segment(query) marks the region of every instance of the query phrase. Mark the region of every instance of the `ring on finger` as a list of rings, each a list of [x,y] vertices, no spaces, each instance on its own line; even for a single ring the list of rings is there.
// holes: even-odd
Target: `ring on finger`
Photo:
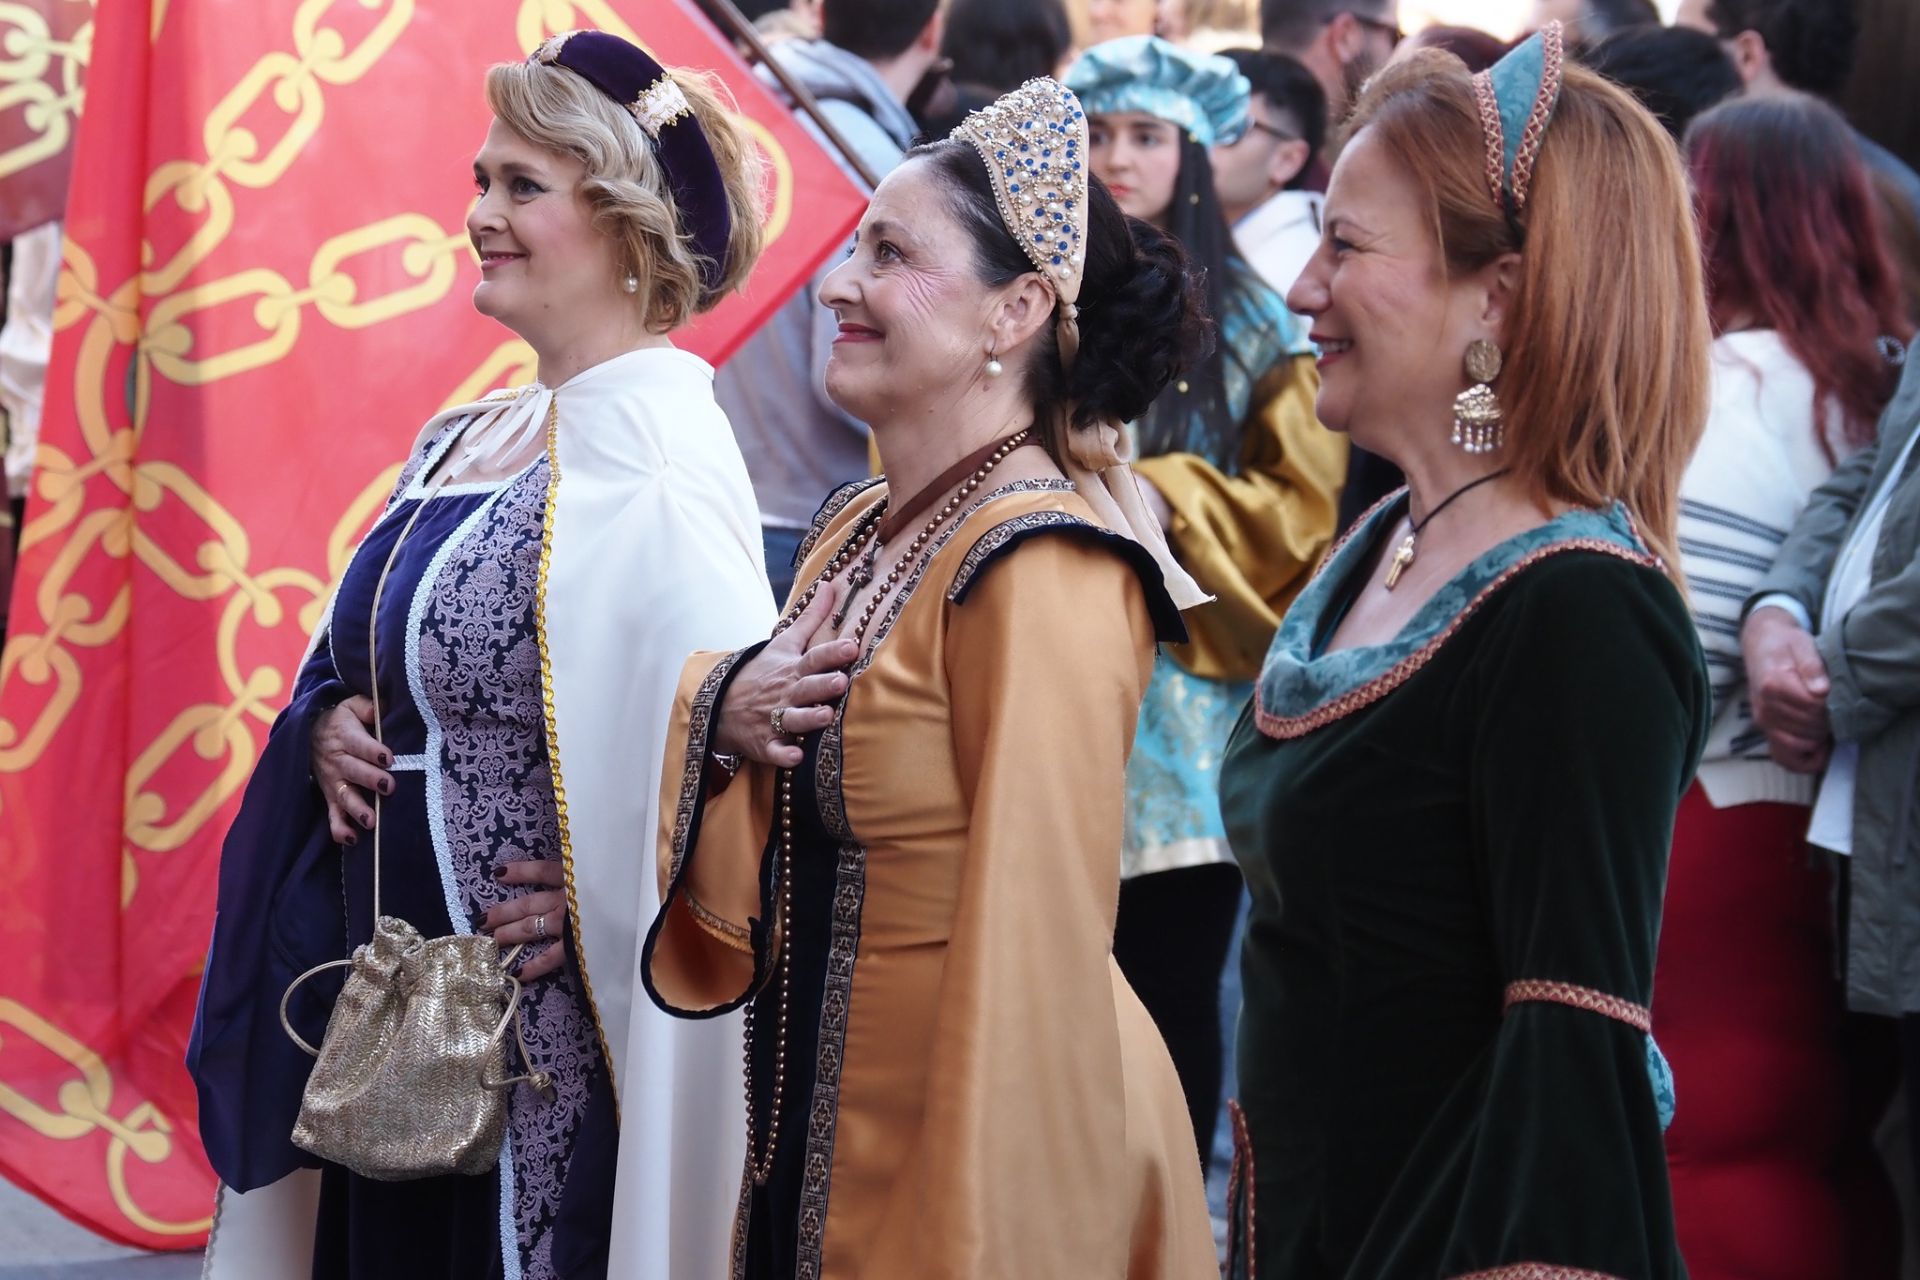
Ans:
[[[343,802],[349,798],[350,784],[344,781],[342,781],[336,784],[336,794]]]
[[[770,717],[771,725],[774,736],[779,739],[787,738],[788,734],[784,727],[784,717],[788,707],[782,706],[773,710]]]
[[[547,935],[547,922],[544,913],[534,916],[534,933],[536,939],[545,939]]]

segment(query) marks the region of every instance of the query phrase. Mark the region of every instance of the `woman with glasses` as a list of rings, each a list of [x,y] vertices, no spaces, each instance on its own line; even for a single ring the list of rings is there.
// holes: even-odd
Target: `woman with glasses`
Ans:
[[[1316,381],[1302,325],[1236,251],[1217,196],[1208,148],[1245,128],[1249,84],[1226,58],[1195,54],[1156,37],[1132,37],[1093,46],[1066,73],[1090,117],[1090,166],[1124,210],[1178,239],[1201,280],[1217,338],[1207,358],[1165,390],[1131,426],[1140,484],[1182,565],[1216,601],[1188,614],[1191,643],[1161,652],[1143,706],[1131,761],[1115,956],[1169,1044],[1201,1148],[1210,1145],[1224,1065],[1218,1011],[1219,985],[1242,892],[1216,801],[1220,754],[1281,614],[1334,535],[1335,495],[1344,476],[1345,443],[1321,427],[1311,410]]]

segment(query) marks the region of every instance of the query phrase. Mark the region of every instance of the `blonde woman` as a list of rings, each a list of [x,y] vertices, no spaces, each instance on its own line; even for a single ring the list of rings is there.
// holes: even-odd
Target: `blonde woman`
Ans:
[[[212,1257],[232,1274],[342,1278],[525,1277],[667,1276],[720,1274],[741,1144],[738,1027],[674,1024],[633,997],[636,932],[657,906],[644,852],[667,712],[686,651],[761,635],[770,621],[749,480],[702,361],[673,347],[671,333],[742,282],[760,250],[758,171],[748,146],[707,84],[601,32],[556,36],[524,63],[493,67],[485,85],[495,119],[473,163],[478,196],[467,225],[483,271],[473,305],[527,340],[540,359],[537,384],[438,416],[422,431],[387,509],[355,554],[250,784],[223,853],[218,914],[191,1053],[206,1151],[227,1187]],[[552,1077],[552,1097],[516,1087],[497,1168],[488,1174],[376,1183],[332,1164],[319,1168],[317,1208],[285,1179],[313,1159],[288,1141],[310,1063],[279,1027],[280,997],[295,974],[367,942],[374,924],[371,846],[381,842],[380,910],[429,936],[483,932],[517,946],[530,1065]],[[291,1025],[318,1043],[338,978],[300,988]]]

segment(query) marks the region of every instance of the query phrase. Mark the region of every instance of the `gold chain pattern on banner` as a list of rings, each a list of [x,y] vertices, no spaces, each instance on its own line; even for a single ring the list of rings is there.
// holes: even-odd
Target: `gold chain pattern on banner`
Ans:
[[[258,636],[289,625],[312,632],[362,530],[386,500],[400,467],[389,466],[355,495],[325,538],[325,576],[297,566],[257,566],[247,528],[195,477],[177,464],[139,456],[156,376],[178,385],[203,386],[271,365],[294,351],[308,312],[341,329],[366,329],[442,302],[456,281],[467,236],[421,213],[404,212],[331,236],[314,251],[301,285],[264,266],[209,279],[192,278],[235,229],[236,189],[263,190],[282,180],[325,119],[327,90],[358,81],[398,40],[413,16],[415,0],[301,0],[292,16],[291,49],[266,52],[208,112],[201,138],[204,156],[160,162],[144,186],[145,215],[191,228],[178,243],[144,242],[137,277],[105,282],[85,246],[68,241],[53,324],[78,353],[71,387],[81,446],[73,452],[43,442],[34,479],[39,504],[21,534],[22,550],[57,541],[60,549],[29,600],[19,601],[0,658],[0,682],[15,689],[18,718],[0,718],[0,774],[33,768],[80,704],[85,679],[76,652],[121,640],[133,599],[125,580],[103,601],[75,582],[101,561],[133,561],[183,598],[219,606],[215,642],[224,699],[188,705],[131,759],[126,779],[120,904],[131,906],[140,884],[138,855],[169,853],[204,835],[208,822],[240,791],[257,756],[257,741],[290,690],[281,670],[243,657]],[[160,1236],[202,1233],[210,1224],[159,1222],[137,1206],[127,1189],[126,1158],[156,1165],[174,1152],[169,1121],[147,1102],[116,1118],[110,1109],[114,1081],[100,1055],[23,1006],[0,999],[0,1031],[17,1030],[73,1068],[53,1111],[9,1086],[0,1063],[0,1111],[56,1142],[105,1131],[110,1137],[104,1177],[114,1202],[135,1228]],[[516,20],[520,48],[532,49],[555,31],[588,24],[639,39],[602,0],[526,0]],[[452,405],[536,376],[533,351],[518,340],[501,343],[443,402]],[[62,59],[61,82],[77,84],[91,48],[91,26],[67,45],[33,38],[31,10],[0,0],[0,34],[10,22],[27,34],[21,65]],[[771,242],[792,213],[792,161],[760,122],[741,117],[772,163]],[[258,334],[227,350],[200,351],[193,321],[204,312],[247,307]],[[355,46],[326,22],[330,11],[351,5],[378,15]],[[42,108],[69,133],[78,92],[51,95]],[[382,262],[399,266],[377,277],[401,282],[389,292],[363,297],[360,284]],[[125,501],[89,506],[88,489],[103,481],[120,489]],[[265,140],[244,122],[278,114],[279,137]],[[183,526],[198,532],[159,543],[147,530]],[[6,108],[13,65],[0,59],[0,111]],[[166,5],[154,4],[152,34],[157,40]],[[1,33],[8,53],[23,48]]]
[[[60,154],[70,144],[84,98],[83,77],[90,55],[94,23],[89,17],[67,41],[54,39],[45,6],[8,2],[0,2],[0,49],[10,56],[0,60],[0,114],[19,110],[33,137],[0,154],[0,180]],[[91,9],[94,0],[53,0],[54,4],[83,5]]]
[[[74,1141],[102,1131],[109,1137],[106,1161],[107,1184],[116,1206],[137,1228],[158,1236],[195,1235],[209,1230],[211,1217],[189,1222],[170,1222],[157,1219],[140,1209],[127,1188],[126,1161],[130,1154],[146,1165],[159,1165],[174,1153],[171,1124],[149,1103],[141,1102],[123,1115],[113,1115],[114,1080],[111,1071],[91,1049],[27,1007],[10,999],[0,999],[0,1051],[22,1039],[61,1060],[73,1074],[56,1088],[52,1108],[0,1082],[0,1110],[51,1141]]]

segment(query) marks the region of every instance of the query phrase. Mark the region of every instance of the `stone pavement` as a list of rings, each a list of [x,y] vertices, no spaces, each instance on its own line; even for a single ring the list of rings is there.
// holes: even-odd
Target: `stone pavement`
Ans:
[[[150,1254],[113,1245],[73,1223],[28,1193],[0,1180],[0,1280],[197,1280],[201,1270],[199,1253]]]

